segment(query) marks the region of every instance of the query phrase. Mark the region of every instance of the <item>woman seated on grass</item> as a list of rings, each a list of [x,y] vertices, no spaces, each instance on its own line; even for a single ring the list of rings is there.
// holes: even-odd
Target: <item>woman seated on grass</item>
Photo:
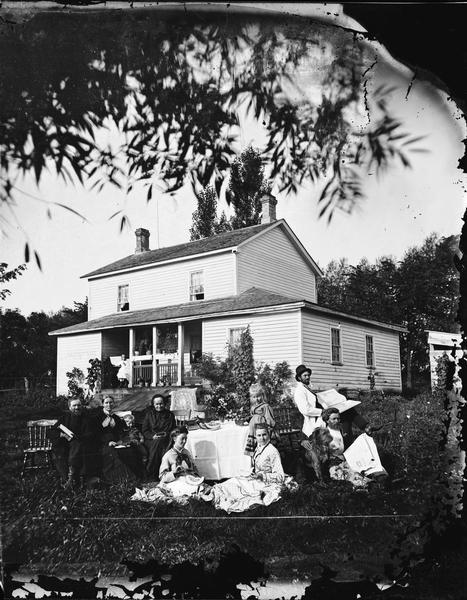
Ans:
[[[116,448],[122,445],[122,440],[125,430],[125,422],[114,412],[115,404],[114,399],[108,395],[103,397],[102,402],[102,408],[98,410],[95,416],[95,424],[96,438],[100,460],[101,479],[106,483],[113,484],[125,483],[129,481],[133,482],[139,478],[141,474],[141,459],[133,452],[132,448]]]
[[[193,459],[190,453],[185,447],[188,435],[188,431],[186,427],[181,426],[176,428],[170,433],[171,441],[170,447],[164,455],[162,459],[159,474],[160,484],[166,487],[175,495],[195,495],[197,491],[197,487],[204,479],[200,478]]]
[[[364,488],[371,480],[363,474],[357,472],[350,468],[343,454],[345,449],[344,438],[340,423],[340,412],[335,408],[328,408],[322,412],[321,418],[326,425],[326,429],[331,437],[329,444],[329,474],[332,479],[350,481],[354,487]]]
[[[270,441],[269,427],[264,423],[257,423],[255,429],[256,448],[252,456],[251,471],[246,477],[234,477],[212,487],[210,494],[213,500],[215,507],[229,512],[242,512],[254,506],[261,505],[266,506],[280,499],[282,486],[293,487],[292,479],[284,473],[279,453]],[[207,495],[204,499],[208,499]]]
[[[343,453],[344,449],[343,437],[339,429],[338,411],[334,409],[327,409],[323,412],[325,424],[330,422],[332,426],[315,428],[307,440],[300,442],[303,451],[302,472],[307,481],[327,482],[331,479],[349,481],[355,487],[364,488],[370,480],[362,475],[352,470],[345,460]]]
[[[181,426],[174,428],[170,434],[171,441],[170,447],[162,458],[159,475],[160,481],[157,485],[152,485],[141,490],[137,489],[131,499],[152,502],[175,502],[184,504],[192,497],[201,498],[206,490],[203,478],[199,476],[193,458],[185,447],[188,434],[186,427]]]
[[[71,398],[68,402],[69,410],[58,421],[49,435],[52,441],[52,447],[56,467],[65,483],[65,488],[69,489],[78,485],[81,477],[86,479],[89,474],[90,456],[91,449],[90,444],[93,434],[88,415],[83,410],[81,399]]]
[[[258,424],[266,424],[270,433],[271,438],[276,441],[278,437],[275,431],[275,421],[273,412],[267,401],[266,389],[259,383],[252,384],[249,389],[250,399],[250,411],[251,417],[249,423],[249,430],[245,448],[245,455],[253,456],[256,446],[255,429]]]
[[[120,438],[114,447],[118,452],[119,458],[125,463],[127,467],[137,475],[138,479],[143,479],[145,474],[144,467],[147,461],[147,451],[144,445],[144,437],[135,424],[135,417],[130,413],[123,417],[124,426]]]
[[[144,418],[142,429],[144,437],[144,443],[148,453],[148,458],[146,468],[150,477],[155,480],[158,478],[162,458],[170,443],[170,433],[176,426],[176,422],[174,414],[167,409],[166,400],[162,395],[158,393],[153,396],[150,404]]]

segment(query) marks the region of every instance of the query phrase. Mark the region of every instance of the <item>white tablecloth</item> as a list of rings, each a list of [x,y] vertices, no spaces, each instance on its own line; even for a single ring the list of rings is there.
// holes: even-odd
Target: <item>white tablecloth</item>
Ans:
[[[216,480],[244,475],[250,469],[251,463],[250,457],[245,455],[244,452],[248,430],[247,426],[238,426],[234,423],[224,423],[220,429],[213,431],[201,429],[190,431],[188,435],[187,448],[194,458],[199,474],[210,480]]]

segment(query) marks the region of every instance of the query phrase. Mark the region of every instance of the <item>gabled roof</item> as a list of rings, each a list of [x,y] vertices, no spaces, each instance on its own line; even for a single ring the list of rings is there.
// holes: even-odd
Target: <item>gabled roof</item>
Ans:
[[[64,335],[143,325],[211,318],[234,314],[269,312],[273,310],[302,309],[335,317],[360,322],[377,327],[402,332],[407,331],[399,326],[379,322],[337,311],[309,302],[288,297],[262,289],[253,287],[238,295],[217,299],[193,302],[163,307],[135,311],[121,312],[50,332],[49,335]]]
[[[113,273],[147,267],[156,264],[170,261],[187,259],[204,254],[226,251],[247,244],[253,239],[271,229],[280,227],[302,257],[310,266],[317,276],[323,277],[322,271],[306,250],[285,220],[281,219],[268,224],[261,224],[223,233],[200,240],[163,248],[133,254],[84,275],[80,278],[90,278],[108,275]]]
[[[88,278],[143,266],[147,266],[161,262],[222,250],[235,247],[244,242],[248,239],[265,230],[274,226],[277,222],[271,224],[257,225],[220,234],[203,239],[158,249],[133,254],[88,273],[82,276],[82,278]]]

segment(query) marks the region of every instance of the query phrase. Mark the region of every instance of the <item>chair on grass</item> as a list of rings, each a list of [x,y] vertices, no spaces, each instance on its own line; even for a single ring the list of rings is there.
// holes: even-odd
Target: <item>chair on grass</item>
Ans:
[[[276,423],[275,428],[289,450],[298,451],[300,446],[301,416],[298,409],[290,407],[273,407],[275,421]]]
[[[24,455],[21,476],[22,478],[26,470],[34,469],[49,468],[53,467],[52,454],[52,444],[48,437],[48,432],[52,426],[56,425],[56,420],[41,419],[27,422],[28,434],[28,447],[23,450]],[[40,455],[44,455],[44,460],[41,465],[36,462],[36,458]]]
[[[187,409],[189,410],[172,410],[173,414],[174,414],[177,426],[183,426],[187,423],[186,422],[190,420],[191,412],[191,410]]]

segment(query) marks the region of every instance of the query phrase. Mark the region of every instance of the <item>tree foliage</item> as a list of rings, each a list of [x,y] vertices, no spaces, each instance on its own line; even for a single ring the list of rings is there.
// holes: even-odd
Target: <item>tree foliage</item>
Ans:
[[[51,331],[82,322],[87,320],[87,300],[84,302],[75,302],[73,308],[65,307],[54,313],[48,314],[44,312],[32,312],[27,318],[17,310],[8,309],[0,312],[1,325],[0,332],[0,378],[7,378],[26,377],[39,378],[49,372],[56,373],[56,338],[48,335]]]
[[[206,238],[215,234],[214,227],[217,217],[217,197],[213,186],[209,186],[198,195],[198,207],[192,216],[193,223],[190,229],[190,241]]]
[[[260,152],[256,149],[250,146],[245,150],[233,161],[230,174],[229,185],[226,195],[227,201],[234,206],[235,214],[231,220],[232,228],[239,229],[260,223],[260,217],[262,208],[261,201],[262,195],[270,191],[270,184],[265,180],[263,163]]]
[[[192,225],[190,229],[190,240],[192,241],[205,238],[232,230],[231,219],[227,219],[224,210],[218,218],[217,213],[217,202],[218,200],[216,192],[213,186],[207,186],[197,197],[198,203],[198,207],[192,216]]]
[[[11,294],[11,292],[8,288],[4,288],[2,285],[16,279],[26,269],[26,265],[20,265],[12,269],[8,270],[8,263],[0,263],[0,285],[2,286],[0,289],[0,300],[5,300],[7,296]]]
[[[439,237],[432,233],[420,247],[409,248],[400,262],[391,257],[383,257],[371,264],[364,258],[355,266],[349,265],[345,259],[331,262],[326,269],[324,278],[319,282],[319,299],[320,303],[335,309],[377,320],[401,325],[409,330],[401,336],[402,370],[405,384],[409,387],[419,387],[429,384],[429,366],[426,330],[457,331],[458,327],[456,320],[459,281],[453,258],[459,241],[458,236]]]
[[[156,178],[170,194],[182,187],[188,177],[197,193],[211,183],[218,194],[237,155],[240,136],[238,110],[242,105],[250,116],[263,123],[268,138],[261,157],[271,166],[270,177],[282,191],[293,192],[303,183],[327,174],[328,182],[321,197],[322,213],[330,215],[336,206],[350,210],[361,197],[360,176],[372,165],[383,168],[397,157],[407,166],[410,137],[401,132],[401,124],[390,116],[386,105],[389,89],[379,89],[374,98],[364,93],[365,73],[373,58],[354,34],[330,26],[307,23],[307,34],[303,35],[303,21],[288,17],[287,27],[273,18],[231,14],[228,21],[214,12],[185,15],[179,11],[145,11],[135,8],[127,12],[36,12],[21,24],[15,25],[15,15],[6,15],[1,25],[0,62],[0,201],[13,205],[15,198],[24,199],[17,184],[22,175],[33,173],[38,184],[48,168],[69,183],[80,183],[98,191],[109,184],[130,192],[137,181],[147,185],[147,200],[152,199]],[[297,68],[311,62],[325,47],[329,58],[319,73],[323,92],[320,100],[313,102],[301,92],[299,102],[293,99],[301,88]],[[371,117],[363,129],[351,116],[363,99]],[[108,143],[108,130],[119,131],[119,143]],[[74,212],[65,202],[58,206]]]

